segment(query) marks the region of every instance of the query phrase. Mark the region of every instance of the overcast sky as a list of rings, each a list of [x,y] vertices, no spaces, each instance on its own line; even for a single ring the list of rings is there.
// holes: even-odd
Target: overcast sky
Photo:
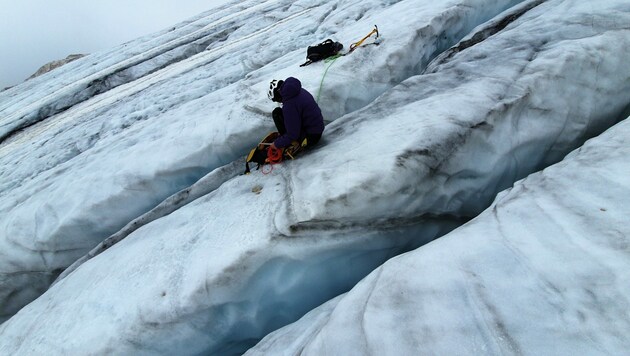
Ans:
[[[88,53],[109,48],[147,34],[161,30],[228,1],[229,0],[0,0],[0,89],[20,83],[36,71],[41,66],[51,61],[66,58],[69,54]]]

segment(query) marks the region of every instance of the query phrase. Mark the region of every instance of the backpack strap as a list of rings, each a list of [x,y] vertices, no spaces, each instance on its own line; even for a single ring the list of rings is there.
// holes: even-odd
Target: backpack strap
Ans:
[[[257,148],[253,148],[255,149],[252,149],[246,158],[246,168],[244,173],[242,174],[246,175],[251,173],[251,171],[249,165],[249,164],[253,159],[256,152]]]

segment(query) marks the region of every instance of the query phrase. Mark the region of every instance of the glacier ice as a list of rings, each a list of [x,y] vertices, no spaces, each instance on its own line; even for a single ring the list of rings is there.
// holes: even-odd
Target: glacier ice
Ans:
[[[570,154],[561,162],[514,184],[513,188],[501,193],[489,209],[462,227],[439,239],[414,251],[391,259],[360,282],[349,292],[317,308],[298,321],[269,335],[245,355],[316,355],[339,354],[349,355],[472,354],[496,355],[511,354],[598,354],[623,355],[630,347],[630,258],[630,228],[626,222],[630,209],[622,197],[630,196],[629,155],[630,120],[625,120]]]
[[[326,79],[324,101],[330,119],[322,146],[301,159],[278,166],[271,175],[237,176],[166,216],[148,223],[82,265],[0,327],[0,351],[13,354],[30,352],[63,353],[239,353],[269,332],[296,319],[315,306],[349,289],[364,275],[397,253],[409,250],[447,232],[481,212],[501,190],[530,173],[562,159],[564,155],[628,115],[629,70],[624,58],[628,51],[628,5],[619,0],[595,5],[583,1],[551,0],[535,5],[506,26],[500,20],[514,16],[522,7],[509,10],[476,30],[477,34],[496,24],[502,29],[479,42],[428,63],[458,39],[508,6],[500,1],[447,1],[430,4],[404,1],[388,4],[359,2],[369,8],[365,16],[354,7],[358,2],[335,2],[335,9],[321,5],[329,11],[317,36],[340,29],[339,23],[359,21],[342,29],[354,37],[380,18],[384,42],[337,61]],[[109,125],[92,147],[67,161],[47,180],[40,180],[59,190],[47,203],[69,206],[60,197],[69,187],[77,190],[75,214],[61,217],[76,227],[90,226],[82,218],[102,224],[103,211],[121,213],[116,228],[69,239],[74,244],[93,237],[92,246],[197,178],[241,154],[272,123],[262,114],[269,111],[262,89],[268,79],[293,74],[304,53],[297,50],[275,58],[264,58],[245,69],[234,62],[238,56],[205,62],[204,53],[193,59],[202,66],[187,73],[171,67],[176,79],[157,82],[116,105],[99,121],[144,103],[152,111],[174,83],[202,84],[191,79],[207,80],[215,62],[232,64],[213,86],[238,71],[245,77],[158,116],[160,126],[145,118],[110,137]],[[318,8],[305,8],[297,1],[267,21],[295,26],[302,13],[311,16]],[[71,179],[92,171],[103,189],[103,200],[83,201],[87,183]],[[324,67],[311,65],[298,75],[308,89],[318,87]],[[353,74],[357,63],[369,64],[360,78]],[[219,118],[210,122],[198,112],[211,112]],[[11,222],[26,217],[11,209]],[[183,97],[204,90],[183,88]],[[57,190],[42,188],[39,198]],[[262,186],[261,194],[252,194],[252,186]],[[23,330],[31,330],[32,338],[23,338]],[[305,42],[315,37],[311,34],[300,37]],[[178,147],[173,153],[159,147]],[[243,147],[228,146],[236,139]],[[50,224],[51,212],[41,220]]]
[[[0,217],[0,316],[7,318],[45,289],[60,272],[104,240],[178,191],[186,188],[209,172],[240,157],[273,127],[269,114],[273,108],[264,95],[264,89],[271,78],[291,76],[303,59],[305,46],[334,34],[337,39],[357,38],[375,22],[380,21],[384,42],[380,47],[367,47],[335,62],[335,67],[328,72],[321,100],[327,119],[331,121],[372,101],[375,97],[421,68],[414,68],[418,62],[425,62],[464,36],[477,24],[519,1],[479,0],[451,1],[417,5],[410,1],[383,3],[376,1],[285,1],[245,2],[198,18],[152,37],[139,39],[114,50],[93,54],[1,94],[1,126],[11,133],[14,124],[28,120],[28,129],[8,134],[0,146]],[[314,93],[322,78],[321,64],[300,69],[300,81]],[[106,82],[109,91],[84,99],[86,82]],[[179,58],[201,39],[208,48],[174,63],[158,58],[175,56]],[[109,80],[122,69],[133,69],[134,75],[121,82]],[[69,108],[55,115],[50,103]],[[370,63],[356,76],[357,63]],[[400,16],[412,10],[417,16]],[[46,119],[33,125],[31,120]]]

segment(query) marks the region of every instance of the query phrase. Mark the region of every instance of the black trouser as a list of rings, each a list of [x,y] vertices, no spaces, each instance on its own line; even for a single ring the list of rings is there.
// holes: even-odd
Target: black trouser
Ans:
[[[286,134],[286,128],[284,123],[284,119],[282,109],[278,107],[272,111],[272,116],[276,127],[281,136],[282,135]],[[310,134],[306,134],[307,143],[307,147],[313,146],[318,143],[321,138],[322,134]]]

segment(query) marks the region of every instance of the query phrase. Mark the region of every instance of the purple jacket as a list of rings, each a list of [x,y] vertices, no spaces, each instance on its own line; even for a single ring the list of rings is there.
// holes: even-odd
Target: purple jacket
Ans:
[[[280,90],[283,105],[282,110],[284,118],[284,122],[287,132],[275,140],[274,144],[279,148],[288,147],[292,141],[301,141],[309,134],[321,134],[324,129],[323,117],[320,108],[310,93],[301,87],[301,83],[297,78],[290,77],[285,80],[283,85]]]

